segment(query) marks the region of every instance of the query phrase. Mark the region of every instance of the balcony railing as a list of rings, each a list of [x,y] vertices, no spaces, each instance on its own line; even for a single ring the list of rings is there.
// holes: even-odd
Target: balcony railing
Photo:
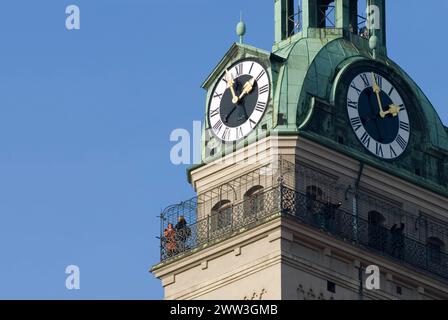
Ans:
[[[448,255],[427,245],[406,236],[400,228],[393,228],[389,229],[379,225],[375,225],[366,220],[338,208],[337,205],[323,203],[310,199],[306,196],[288,188],[282,187],[282,210],[283,214],[294,218],[303,224],[319,229],[343,240],[351,243],[355,245],[364,247],[381,255],[386,256],[400,262],[435,274],[444,278],[448,279]]]
[[[439,276],[448,279],[448,255],[441,251],[429,245],[408,237],[403,233],[403,229],[396,227],[389,229],[380,225],[375,225],[357,215],[344,211],[336,204],[320,202],[307,195],[296,191],[283,185],[279,185],[259,194],[255,198],[247,199],[236,204],[225,206],[221,209],[213,212],[205,218],[183,227],[165,228],[160,238],[161,242],[161,261],[164,262],[190,253],[203,246],[227,239],[237,234],[280,216],[288,217],[306,226],[314,228],[357,246],[362,247],[399,262]]]
[[[227,238],[250,227],[254,227],[272,216],[280,213],[281,209],[280,207],[279,190],[275,188],[257,195],[257,198],[262,200],[263,205],[261,210],[254,210],[253,199],[243,201],[239,203],[224,207],[220,210],[213,212],[205,218],[197,221],[182,228],[177,228],[174,226],[173,232],[166,228],[161,236],[161,261],[163,261],[195,249],[219,239]]]

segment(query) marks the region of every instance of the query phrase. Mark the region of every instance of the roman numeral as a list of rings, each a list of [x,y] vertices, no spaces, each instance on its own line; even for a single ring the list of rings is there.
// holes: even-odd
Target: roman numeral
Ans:
[[[352,101],[353,100],[348,100],[348,107],[352,108],[357,110],[358,108],[358,102]]]
[[[260,113],[264,112],[266,105],[266,103],[262,102],[258,102],[255,108],[255,111],[262,112]]]
[[[383,78],[380,75],[376,74],[374,76],[376,80],[376,82],[379,88],[382,89],[382,82]]]
[[[239,76],[242,74],[243,74],[243,65],[244,67],[243,63],[238,64],[236,67],[235,65],[236,75]]]
[[[257,123],[251,119],[249,119],[250,123],[250,127],[252,128],[256,128],[255,127]]]
[[[382,150],[382,145],[377,142],[376,145],[376,155],[380,157],[384,157],[383,148]]]
[[[251,65],[249,72],[250,75],[254,66],[254,61]]]
[[[229,128],[225,128],[225,129],[222,135],[222,140],[228,140],[230,136],[230,130]]]
[[[408,123],[401,121],[400,122],[400,129],[404,130],[408,132],[410,132],[410,127],[409,123]]]
[[[223,124],[221,120],[217,120],[219,121],[213,126],[213,128],[215,131],[215,132],[219,133],[221,130],[223,126]]]
[[[262,70],[258,76],[257,76],[256,80],[257,82],[266,74],[265,70]]]
[[[395,89],[393,86],[392,86],[388,94],[388,96],[391,96]]]
[[[352,118],[350,119],[351,123],[352,126],[356,133],[362,126],[362,123],[360,118],[358,117],[354,118]]]
[[[401,135],[398,135],[397,139],[396,140],[396,141],[403,151],[406,148],[407,144],[407,143]]]
[[[351,87],[352,88],[356,90],[358,94],[359,95],[360,95],[362,91],[361,90],[357,88],[355,84],[352,84]]]
[[[391,145],[390,148],[390,153],[391,157],[395,158],[396,156],[397,158],[397,154]]]
[[[371,138],[366,131],[360,139],[363,145],[367,147],[368,149],[370,146]]]
[[[214,98],[220,98],[218,99],[222,100],[223,94],[224,93],[218,94],[220,93],[215,93],[213,97]]]
[[[361,74],[361,76],[360,76],[364,83],[365,87],[370,87],[370,84],[369,79],[367,75],[368,74]]]
[[[243,137],[243,134],[242,127],[238,127],[240,128],[235,128],[236,132],[236,138],[239,139]]]
[[[269,90],[269,85],[267,84],[265,85],[259,89],[259,95],[261,95],[268,92]]]
[[[210,118],[212,118],[219,115],[219,108],[216,108],[218,109],[212,110],[210,112]]]
[[[405,108],[404,104],[400,104],[402,105],[399,105],[400,109],[400,112],[405,110]]]

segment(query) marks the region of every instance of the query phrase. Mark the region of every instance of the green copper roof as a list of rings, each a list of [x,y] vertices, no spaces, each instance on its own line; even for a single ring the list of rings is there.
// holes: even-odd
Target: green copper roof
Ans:
[[[268,57],[272,54],[265,50],[254,47],[246,44],[238,43],[234,43],[227,52],[204,82],[201,87],[207,90],[211,85],[220,76],[223,71],[224,73],[224,68],[228,66],[231,62],[237,59],[242,58],[247,54],[254,56],[264,56]]]
[[[359,60],[371,60],[368,41],[357,37],[358,43],[349,41],[341,37],[337,38],[325,37],[327,38],[304,38],[278,49],[275,54],[286,59],[284,69],[279,76],[278,83],[279,92],[276,92],[274,103],[279,113],[287,115],[287,124],[278,127],[279,131],[297,131],[309,117],[311,105],[307,99],[310,95],[333,104],[338,72],[344,68]],[[441,121],[435,109],[422,91],[409,75],[395,63],[387,57],[380,57],[380,62],[387,65],[403,78],[415,94],[422,109],[429,131],[429,140],[434,148],[448,151],[448,136],[446,128]]]
[[[272,53],[244,44],[234,43],[205,81],[202,87],[208,91],[207,98],[208,102],[211,90],[219,77],[229,65],[240,59],[255,57],[271,64],[269,71],[272,82],[271,106],[263,117],[269,133],[302,135],[354,158],[441,194],[448,195],[448,129],[443,124],[433,106],[419,87],[397,64],[388,58],[386,49],[377,53],[375,62],[390,68],[412,94],[412,100],[416,107],[420,108],[418,121],[423,124],[424,129],[419,129],[415,144],[403,159],[393,162],[385,162],[370,155],[360,146],[358,141],[349,141],[354,136],[348,123],[342,125],[345,131],[340,134],[345,142],[338,142],[338,129],[325,133],[323,122],[316,110],[316,103],[325,103],[329,109],[342,107],[336,98],[340,92],[338,84],[345,71],[360,63],[374,61],[369,44],[369,40],[355,34],[347,34],[341,29],[325,29],[309,28],[306,35],[299,33],[285,40],[275,44]],[[256,137],[255,132],[235,146],[235,150],[253,142]],[[337,119],[339,125],[347,121],[347,117]],[[195,166],[187,170],[189,178],[192,170],[199,166]],[[421,174],[416,171],[421,170]]]

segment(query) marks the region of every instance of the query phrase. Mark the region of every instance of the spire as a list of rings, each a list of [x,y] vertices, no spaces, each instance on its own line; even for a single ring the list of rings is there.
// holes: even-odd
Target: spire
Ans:
[[[243,20],[243,16],[241,11],[240,16],[240,21],[237,25],[236,30],[237,35],[240,37],[240,42],[242,45],[244,38],[245,33],[246,35],[246,25]]]

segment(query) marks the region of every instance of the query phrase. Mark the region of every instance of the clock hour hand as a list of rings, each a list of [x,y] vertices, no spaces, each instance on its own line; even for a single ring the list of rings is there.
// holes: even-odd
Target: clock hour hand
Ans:
[[[383,112],[383,114],[382,118],[390,114],[394,117],[398,116],[398,115],[400,111],[400,107],[396,105],[392,104],[389,106],[389,110],[385,112]]]
[[[389,107],[388,113],[392,115],[394,117],[398,116],[398,115],[400,112],[400,107],[394,104],[391,104]]]
[[[234,83],[235,83],[233,76],[226,70],[227,86],[228,89],[230,89],[232,96],[232,103],[234,104],[238,103],[239,99],[236,95],[234,87]]]
[[[241,94],[238,99],[241,100],[243,97],[251,92],[252,92],[255,82],[255,78],[252,78],[252,79],[248,81],[244,84],[242,93]]]

